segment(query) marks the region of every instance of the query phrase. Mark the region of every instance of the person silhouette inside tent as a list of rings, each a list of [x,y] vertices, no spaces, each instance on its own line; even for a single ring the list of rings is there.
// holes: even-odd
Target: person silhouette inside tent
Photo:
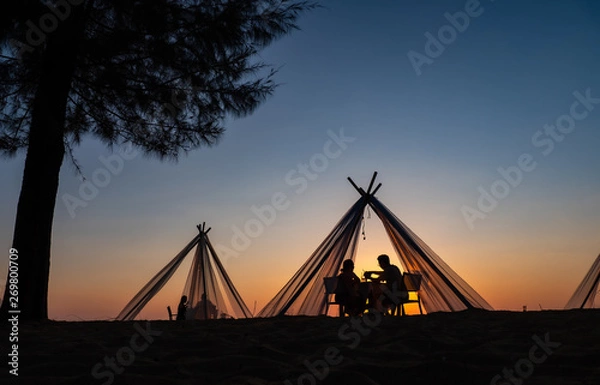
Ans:
[[[187,296],[183,295],[178,306],[178,308],[176,320],[184,320],[186,319],[187,307]]]
[[[382,311],[398,304],[403,297],[408,297],[408,293],[404,287],[402,274],[397,266],[391,264],[389,256],[385,254],[381,254],[377,258],[379,265],[383,271],[371,272],[365,272],[365,278],[371,280],[374,284],[372,289],[370,302],[377,311]],[[371,276],[375,273],[376,277]]]
[[[360,279],[354,272],[354,262],[349,259],[343,261],[341,272],[338,276],[338,280],[335,295],[335,300],[343,306],[344,312],[352,316],[361,314],[364,310],[365,299],[362,298],[359,291]]]
[[[208,299],[205,293],[202,293],[201,299],[197,304],[195,308],[195,319],[216,319],[218,315],[218,311],[216,306]]]

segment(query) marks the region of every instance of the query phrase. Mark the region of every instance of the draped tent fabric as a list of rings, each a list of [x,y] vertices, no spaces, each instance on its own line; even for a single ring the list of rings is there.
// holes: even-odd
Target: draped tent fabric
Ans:
[[[322,243],[284,287],[280,291],[259,313],[257,317],[270,317],[282,314],[292,314],[315,315],[324,314],[326,306],[323,291],[323,278],[336,275],[345,259],[354,259],[357,247],[362,213],[367,203],[365,199],[361,198],[350,208]]]
[[[205,230],[205,224],[197,226],[199,234],[144,286],[123,309],[115,319],[120,320],[133,320],[150,300],[158,293],[175,272],[185,258],[196,247],[192,263],[182,295],[187,295],[190,309],[187,314],[187,319],[207,319],[211,308],[215,310],[216,317],[223,318],[248,318],[252,316],[249,310],[230,279],[211,244],[207,234],[211,228]]]
[[[187,318],[204,319],[209,312],[209,307],[212,303],[219,310],[218,317],[237,318],[250,318],[252,315],[231,280],[217,256],[215,251],[207,236],[203,236],[199,241],[195,256],[185,286],[183,294],[187,296],[191,308],[199,311]]]
[[[162,269],[142,288],[124,308],[117,317],[117,320],[133,320],[150,300],[155,296],[176,271],[184,259],[197,244],[202,235],[199,234],[189,243]]]
[[[326,300],[324,295],[323,278],[337,275],[345,258],[354,260],[364,211],[367,206],[371,207],[382,222],[396,252],[404,272],[418,273],[423,275],[420,294],[423,307],[427,313],[439,311],[457,311],[471,308],[492,309],[490,305],[414,233],[374,196],[381,183],[371,192],[377,173],[375,172],[366,193],[362,188],[357,187],[352,180],[348,179],[361,195],[357,201],[336,225],[332,231],[305,263],[279,292],[259,313],[258,317],[268,317],[280,315],[316,315],[325,314]]]
[[[564,309],[576,309],[593,308],[596,295],[597,295],[600,290],[600,253],[588,272],[579,285],[566,305]]]
[[[429,247],[385,206],[376,197],[371,197],[369,205],[380,218],[398,256],[402,267],[405,272],[416,272],[422,275],[420,296],[423,306],[428,313],[438,311],[458,311],[472,308],[493,309],[490,305],[468,284],[455,272]]]

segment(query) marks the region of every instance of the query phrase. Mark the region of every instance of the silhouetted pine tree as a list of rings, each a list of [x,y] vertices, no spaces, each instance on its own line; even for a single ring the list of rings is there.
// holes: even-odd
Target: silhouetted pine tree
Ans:
[[[19,253],[19,307],[22,319],[47,319],[47,302],[52,224],[59,180],[59,172],[65,156],[85,135],[94,136],[111,146],[130,143],[147,153],[166,159],[177,159],[180,154],[202,146],[214,144],[224,131],[223,123],[227,116],[242,117],[251,113],[274,91],[273,68],[256,60],[256,54],[275,40],[297,28],[297,19],[301,13],[315,7],[315,3],[280,0],[214,0],[192,1],[154,0],[58,0],[53,7],[38,1],[24,0],[0,5],[0,41],[3,45],[0,66],[0,150],[9,156],[26,149],[26,159],[14,230],[13,246]],[[2,306],[3,313],[10,308],[9,279]]]

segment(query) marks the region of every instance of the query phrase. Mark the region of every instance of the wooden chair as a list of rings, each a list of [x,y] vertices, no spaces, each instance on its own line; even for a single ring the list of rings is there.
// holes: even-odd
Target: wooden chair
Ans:
[[[177,314],[172,313],[172,311],[170,307],[171,306],[167,306],[167,307],[169,318],[170,321],[175,320],[176,320]]]
[[[420,314],[423,314],[422,309],[419,292],[422,279],[422,277],[420,274],[412,273],[403,273],[403,285],[408,294],[407,298],[402,300],[394,309],[393,313],[400,316],[405,315],[404,304],[409,303],[418,303]]]
[[[335,291],[337,287],[338,281],[338,277],[325,277],[324,279],[325,295],[326,310],[324,314],[328,314],[328,312],[330,305],[338,305],[339,309],[339,315],[341,318],[344,314],[343,305],[335,301]]]

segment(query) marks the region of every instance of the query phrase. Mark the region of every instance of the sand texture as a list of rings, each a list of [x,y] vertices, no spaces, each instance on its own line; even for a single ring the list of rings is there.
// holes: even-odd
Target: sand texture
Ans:
[[[0,376],[0,382],[37,385],[74,384],[188,385],[205,384],[453,384],[543,385],[556,384],[579,384],[600,385],[600,310],[518,312],[469,311],[454,313],[438,313],[421,316],[344,318],[318,317],[286,317],[262,319],[196,321],[70,322],[45,322],[20,325],[19,358],[19,378],[9,376],[7,366]],[[104,360],[111,357],[115,362],[112,370]],[[7,336],[9,331],[2,329],[2,335]]]

